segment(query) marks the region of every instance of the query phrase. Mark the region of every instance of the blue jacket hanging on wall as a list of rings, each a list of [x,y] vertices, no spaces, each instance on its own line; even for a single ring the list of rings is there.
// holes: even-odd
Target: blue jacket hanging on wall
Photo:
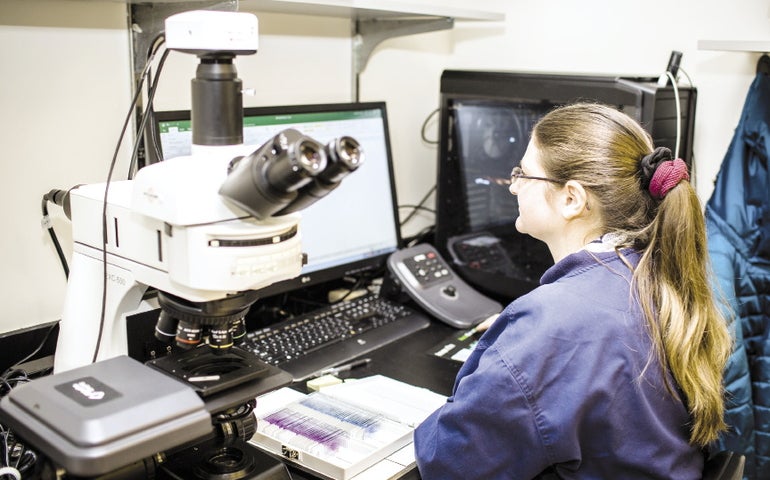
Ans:
[[[726,309],[731,318],[736,343],[726,371],[727,408],[726,419],[732,429],[719,440],[718,449],[732,450],[746,455],[745,479],[770,480],[770,161],[770,76],[760,71],[750,87],[740,120],[717,177],[714,191],[706,207],[710,257],[718,280],[717,293],[727,302]]]

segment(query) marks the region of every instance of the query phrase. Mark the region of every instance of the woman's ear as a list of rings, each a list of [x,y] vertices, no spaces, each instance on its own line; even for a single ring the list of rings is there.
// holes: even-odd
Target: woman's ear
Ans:
[[[590,209],[588,202],[588,196],[586,191],[582,185],[576,181],[570,180],[566,182],[563,188],[563,193],[562,214],[565,219],[570,220],[580,216]]]

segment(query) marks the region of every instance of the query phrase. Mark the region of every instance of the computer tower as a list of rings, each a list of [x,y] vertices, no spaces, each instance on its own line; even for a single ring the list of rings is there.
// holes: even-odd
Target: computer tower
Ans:
[[[518,164],[526,149],[531,129],[540,117],[555,107],[579,101],[600,102],[614,106],[638,121],[651,135],[655,145],[668,147],[691,165],[697,90],[692,86],[660,86],[655,78],[635,78],[606,75],[574,75],[484,71],[447,70],[442,73],[440,88],[440,123],[437,180],[435,243],[440,252],[454,262],[454,266],[467,282],[496,299],[507,302],[535,288],[542,273],[554,263],[543,242],[517,232],[514,225],[518,212],[517,198],[510,194],[505,183],[512,168]]]

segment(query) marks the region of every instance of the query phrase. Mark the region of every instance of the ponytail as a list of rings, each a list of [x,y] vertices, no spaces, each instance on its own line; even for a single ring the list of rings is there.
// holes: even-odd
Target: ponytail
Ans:
[[[648,187],[651,196],[660,202],[649,228],[649,242],[635,273],[635,277],[642,304],[661,365],[668,365],[693,419],[691,427],[691,443],[704,446],[716,439],[719,433],[726,428],[723,418],[724,409],[722,375],[730,350],[731,339],[724,319],[715,304],[709,274],[705,223],[699,199],[689,182],[685,163],[680,159],[663,161],[655,165]],[[670,394],[676,394],[675,388],[668,384]],[[642,170],[647,162],[642,158]]]

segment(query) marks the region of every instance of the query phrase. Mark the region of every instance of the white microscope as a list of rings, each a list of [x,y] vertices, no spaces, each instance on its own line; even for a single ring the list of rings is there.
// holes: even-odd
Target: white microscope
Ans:
[[[256,150],[243,146],[241,84],[232,61],[235,56],[257,52],[257,17],[239,12],[196,11],[170,16],[166,21],[166,48],[196,54],[200,60],[192,87],[193,154],[142,167],[132,180],[80,186],[69,192],[74,245],[71,268],[52,376],[41,378],[15,389],[0,402],[0,420],[51,461],[49,478],[162,478],[169,462],[198,470],[167,478],[285,478],[280,462],[253,455],[245,442],[254,433],[253,404],[255,396],[290,383],[291,377],[234,345],[245,330],[244,317],[263,287],[299,275],[304,262],[300,239],[298,211],[323,197],[364,160],[356,139],[346,136],[325,146],[293,129],[284,130]],[[137,311],[148,288],[157,289],[161,311],[155,336],[176,344],[182,351],[142,364],[127,357],[126,315]],[[194,446],[194,459],[185,457]]]

